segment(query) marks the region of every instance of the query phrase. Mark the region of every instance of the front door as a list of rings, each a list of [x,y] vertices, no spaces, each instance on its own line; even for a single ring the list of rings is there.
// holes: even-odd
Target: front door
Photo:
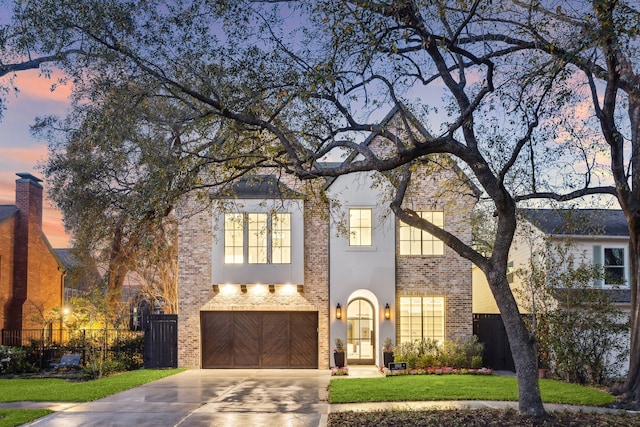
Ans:
[[[359,298],[350,302],[347,309],[347,359],[349,364],[374,364],[375,328],[375,319],[373,306],[369,301]]]

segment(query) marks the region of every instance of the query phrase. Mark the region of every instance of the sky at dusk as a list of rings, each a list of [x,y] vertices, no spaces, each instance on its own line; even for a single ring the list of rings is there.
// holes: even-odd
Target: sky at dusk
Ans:
[[[50,201],[46,200],[47,194],[47,183],[42,174],[36,166],[46,160],[47,154],[47,141],[37,139],[31,136],[29,129],[37,116],[54,115],[63,115],[68,104],[69,87],[59,87],[52,93],[50,89],[53,80],[38,76],[38,70],[20,72],[16,78],[16,84],[21,92],[16,96],[10,94],[7,98],[7,107],[0,122],[0,204],[15,204],[15,182],[18,178],[15,173],[22,172],[27,172],[43,180],[42,184],[45,192],[45,198],[43,216],[43,230],[49,241],[54,248],[69,247],[69,238],[64,231],[60,212],[55,209]]]

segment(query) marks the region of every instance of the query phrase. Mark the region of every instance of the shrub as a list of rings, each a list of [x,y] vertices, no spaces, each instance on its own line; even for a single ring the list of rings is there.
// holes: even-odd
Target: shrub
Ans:
[[[478,340],[476,336],[466,339],[446,340],[441,344],[434,340],[428,339],[418,340],[408,343],[403,343],[396,348],[395,359],[396,362],[406,362],[408,369],[423,369],[431,367],[444,367],[467,368],[478,369],[482,367],[482,355],[483,345]]]
[[[0,346],[0,359],[10,358],[10,361],[4,365],[5,370],[2,372],[14,374],[34,372],[37,371],[37,367],[31,362],[32,356],[26,348],[18,347]]]

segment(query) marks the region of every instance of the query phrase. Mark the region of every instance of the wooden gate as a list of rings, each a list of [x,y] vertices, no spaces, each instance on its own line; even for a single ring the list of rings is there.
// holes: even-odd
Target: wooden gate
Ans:
[[[144,366],[147,368],[173,368],[177,367],[177,324],[178,316],[174,314],[154,314],[149,316],[149,320],[145,327],[144,344]]]
[[[515,367],[507,336],[501,316],[498,314],[474,314],[473,327],[473,333],[477,336],[479,341],[484,344],[483,357],[483,362],[484,366],[497,370],[502,370],[515,371]]]

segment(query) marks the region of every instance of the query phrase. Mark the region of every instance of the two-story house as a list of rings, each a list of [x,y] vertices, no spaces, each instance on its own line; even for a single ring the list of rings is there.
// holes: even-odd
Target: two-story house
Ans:
[[[209,368],[326,368],[333,364],[332,351],[336,337],[345,340],[347,363],[382,365],[382,344],[387,337],[398,343],[424,338],[440,340],[469,337],[472,333],[471,288],[471,264],[430,234],[398,222],[388,207],[391,189],[384,176],[376,172],[360,172],[315,182],[317,192],[290,176],[257,175],[238,180],[229,190],[213,193],[217,208],[202,210],[198,198],[186,198],[179,208],[179,290],[178,356],[179,366]],[[471,212],[477,199],[477,192],[467,184],[457,167],[417,167],[405,205],[434,223],[440,225],[467,243],[471,243]],[[384,121],[384,126],[394,126],[394,111]],[[466,191],[451,191],[453,182],[458,183]],[[362,143],[375,147],[378,139],[370,138]]]
[[[596,291],[607,294],[621,312],[628,314],[630,309],[629,268],[629,233],[626,219],[622,210],[604,209],[523,209],[519,211],[520,218],[515,238],[510,251],[508,263],[508,279],[522,314],[529,312],[525,298],[531,293],[526,282],[517,272],[530,270],[531,261],[544,260],[546,255],[543,251],[567,251],[565,258],[571,257],[576,266],[582,264],[600,266],[603,274],[593,279],[592,287]],[[478,268],[473,268],[473,295],[474,331],[485,344],[485,361],[488,366],[498,369],[513,369],[511,355],[497,305],[484,276]]]

